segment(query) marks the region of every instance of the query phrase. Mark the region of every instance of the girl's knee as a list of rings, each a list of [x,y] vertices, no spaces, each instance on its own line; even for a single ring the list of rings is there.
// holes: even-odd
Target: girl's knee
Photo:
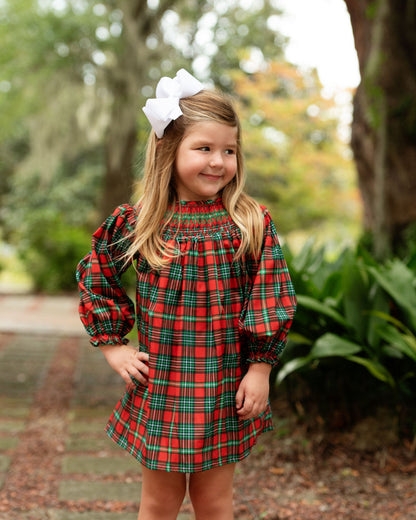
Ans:
[[[233,486],[233,479],[235,464],[231,464],[200,473],[191,474],[189,482],[189,495],[195,511],[197,519],[201,518],[215,518],[219,519],[232,518]]]
[[[144,467],[142,473],[143,477],[139,519],[175,519],[184,499],[186,491],[186,478],[185,474],[175,473],[170,473],[161,471],[149,470]]]

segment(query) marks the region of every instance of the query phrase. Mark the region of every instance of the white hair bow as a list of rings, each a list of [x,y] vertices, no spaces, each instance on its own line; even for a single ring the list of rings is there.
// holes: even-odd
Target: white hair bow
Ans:
[[[179,104],[179,99],[194,95],[203,90],[203,84],[184,69],[180,69],[174,78],[164,77],[161,78],[156,88],[156,98],[148,99],[143,110],[158,138],[162,137],[165,129],[171,121],[177,119],[182,113]]]

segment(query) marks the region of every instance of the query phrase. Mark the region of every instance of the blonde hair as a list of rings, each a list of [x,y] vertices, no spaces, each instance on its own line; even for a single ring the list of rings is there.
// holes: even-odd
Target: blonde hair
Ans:
[[[230,98],[221,92],[203,90],[197,94],[180,100],[180,105],[183,115],[170,123],[166,129],[162,138],[158,139],[153,131],[149,135],[144,168],[143,193],[137,204],[139,210],[137,222],[133,235],[134,239],[126,254],[127,261],[131,261],[138,252],[145,258],[152,268],[159,268],[168,262],[171,257],[181,254],[169,247],[162,237],[164,227],[170,220],[169,210],[178,202],[174,182],[174,168],[177,151],[182,140],[192,124],[208,121],[212,121],[237,128],[237,170],[233,180],[222,189],[222,198],[224,206],[241,232],[241,243],[234,259],[240,258],[243,254],[250,253],[256,256],[260,253],[263,237],[263,213],[258,203],[244,192],[245,177],[241,144],[241,128],[239,120]]]

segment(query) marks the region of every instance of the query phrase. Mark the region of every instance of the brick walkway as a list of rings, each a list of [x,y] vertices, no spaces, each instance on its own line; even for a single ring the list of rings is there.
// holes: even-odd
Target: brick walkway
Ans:
[[[110,368],[101,353],[90,347],[77,314],[77,297],[71,297],[0,296],[0,520],[136,520],[140,487],[140,467],[133,458],[109,440],[104,432],[105,423],[113,407],[122,394],[124,384]],[[179,519],[192,519],[189,503],[185,503]]]
[[[20,333],[65,336],[81,336],[85,337],[85,333],[77,313],[78,297],[73,295],[67,296],[21,295],[4,295],[0,294],[0,332]]]

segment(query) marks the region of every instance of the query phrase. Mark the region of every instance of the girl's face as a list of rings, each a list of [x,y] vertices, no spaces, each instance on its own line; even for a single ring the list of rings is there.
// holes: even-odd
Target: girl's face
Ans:
[[[191,201],[215,199],[219,196],[219,192],[235,177],[237,169],[237,128],[211,121],[194,123],[185,134],[178,148],[176,156],[174,178],[178,199]]]

